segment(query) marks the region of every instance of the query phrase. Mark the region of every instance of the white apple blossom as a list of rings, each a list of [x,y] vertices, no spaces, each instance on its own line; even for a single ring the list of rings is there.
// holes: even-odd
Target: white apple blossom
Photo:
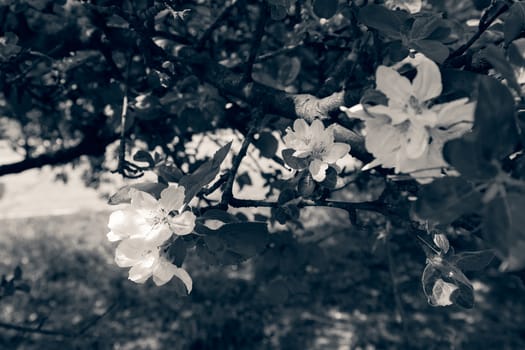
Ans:
[[[441,104],[432,104],[432,100],[440,95],[442,91],[441,75],[438,66],[432,61],[422,55],[418,55],[413,59],[404,60],[416,67],[417,73],[412,82],[391,67],[381,66],[376,71],[376,88],[388,98],[388,105],[364,106],[360,104],[349,108],[341,108],[350,117],[362,119],[365,124],[365,147],[376,158],[364,167],[365,170],[380,165],[386,168],[394,168],[396,172],[408,173],[421,183],[431,182],[434,178],[442,175],[442,169],[448,166],[442,155],[442,150],[446,141],[460,136],[471,129],[474,117],[475,104],[464,98]]]
[[[144,283],[149,277],[153,277],[154,283],[159,286],[165,284],[175,276],[182,280],[189,293],[192,287],[192,279],[185,270],[174,265],[161,255],[161,249],[164,244],[173,234],[184,235],[191,233],[195,226],[195,215],[189,211],[184,211],[185,206],[184,201],[184,187],[170,186],[161,192],[159,201],[148,193],[134,189],[130,189],[131,202],[129,208],[115,211],[110,216],[108,226],[110,231],[107,235],[109,241],[121,241],[116,250],[115,261],[119,267],[131,267],[129,273],[129,279],[137,283]]]
[[[115,260],[119,267],[131,267],[129,271],[129,279],[137,283],[144,283],[148,278],[153,277],[154,283],[158,286],[163,285],[171,280],[175,276],[179,278],[185,285],[189,294],[192,289],[192,280],[188,273],[182,268],[176,266],[160,255],[160,247],[156,244],[142,238],[129,238],[124,240],[117,246]]]
[[[294,150],[293,156],[299,158],[307,158],[309,161],[308,169],[313,179],[318,182],[324,181],[326,177],[326,172],[329,166],[334,166],[337,161],[347,155],[350,149],[349,145],[345,143],[334,142],[334,134],[332,128],[325,128],[322,122],[316,118],[310,126],[304,119],[296,119],[292,128],[286,129],[287,133],[284,137],[285,148]]]
[[[171,237],[172,233],[179,235],[185,235],[191,233],[195,225],[195,215],[190,211],[184,211],[184,187],[170,186],[161,192],[160,199],[157,201],[153,196],[148,193],[134,189],[130,189],[131,203],[129,208],[113,212],[110,216],[108,227],[111,229],[107,236],[109,241],[116,241],[130,237],[138,237],[155,242],[161,243]],[[175,212],[173,216],[169,214]]]

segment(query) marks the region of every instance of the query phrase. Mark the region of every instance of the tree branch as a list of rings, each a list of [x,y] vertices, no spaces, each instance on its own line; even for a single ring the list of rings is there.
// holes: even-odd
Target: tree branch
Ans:
[[[324,98],[319,98],[310,94],[292,94],[255,82],[247,82],[242,75],[235,73],[214,61],[206,53],[201,53],[190,47],[181,48],[176,57],[172,57],[173,60],[187,64],[198,77],[216,87],[220,92],[240,99],[254,106],[261,106],[263,112],[277,114],[286,118],[294,119],[298,117],[311,121],[317,117],[326,118],[331,111],[337,111],[340,106],[344,105],[344,91],[337,92]],[[365,161],[370,159],[370,154],[365,150],[363,137],[349,130],[344,131],[340,130],[336,134],[336,141],[346,142],[351,145],[351,155],[361,160]]]
[[[9,164],[0,165],[0,176],[10,174],[19,173],[34,168],[38,168],[47,165],[51,165],[66,164],[83,155],[94,156],[99,156],[103,155],[107,146],[119,138],[116,134],[106,139],[85,137],[78,145],[71,147],[62,149],[50,154],[45,154],[32,158],[27,158],[21,161]]]
[[[254,65],[265,30],[265,27],[269,14],[267,2],[264,0],[260,6],[260,12],[259,17],[255,31],[250,48],[249,56],[246,65],[246,71],[245,76],[246,80],[251,81],[252,77],[253,65]]]
[[[215,29],[222,23],[222,21],[228,17],[233,9],[238,5],[239,1],[240,0],[233,0],[232,3],[225,7],[216,19],[205,31],[199,40],[199,41],[197,45],[198,48],[203,48]]]
[[[309,200],[304,200],[297,204],[297,208],[310,207],[323,207],[336,208],[348,211],[361,210],[377,212],[383,214],[388,214],[388,210],[381,201],[359,202],[350,202],[326,200],[317,200],[313,201]],[[232,196],[228,204],[235,208],[250,207],[263,207],[276,208],[282,206],[282,204],[275,202],[271,202],[260,200],[239,199]]]
[[[454,59],[460,56],[468,50],[481,36],[492,24],[497,18],[509,9],[509,6],[506,4],[500,5],[498,2],[498,6],[502,6],[493,15],[479,24],[478,31],[463,45],[451,53],[447,59],[445,65],[451,64]]]

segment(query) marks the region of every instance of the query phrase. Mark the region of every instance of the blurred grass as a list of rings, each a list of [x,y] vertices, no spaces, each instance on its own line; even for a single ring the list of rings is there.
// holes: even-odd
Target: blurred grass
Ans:
[[[465,311],[454,308],[433,308],[427,305],[419,285],[424,259],[420,252],[407,246],[401,237],[393,243],[396,278],[402,297],[411,345],[404,344],[402,327],[397,318],[389,271],[381,252],[371,253],[373,241],[368,233],[342,228],[331,238],[324,241],[323,246],[327,259],[324,270],[306,273],[301,277],[306,289],[282,302],[266,299],[264,291],[267,286],[260,272],[265,262],[248,263],[238,268],[218,268],[205,266],[194,256],[190,256],[186,267],[194,279],[194,292],[187,298],[177,296],[173,284],[158,288],[151,284],[137,285],[127,280],[127,270],[118,268],[113,261],[114,246],[105,240],[108,213],[87,213],[76,215],[42,218],[7,220],[0,222],[0,273],[8,273],[19,263],[32,288],[30,294],[20,293],[0,300],[0,322],[58,331],[70,335],[86,328],[85,334],[73,336],[54,336],[25,333],[0,328],[0,349],[264,349],[525,349],[525,302],[523,293],[515,279],[486,271],[477,276],[477,304],[474,310]],[[250,278],[255,275],[259,277],[259,283]],[[398,243],[403,244],[404,249],[398,249]],[[98,320],[110,308],[109,313]]]

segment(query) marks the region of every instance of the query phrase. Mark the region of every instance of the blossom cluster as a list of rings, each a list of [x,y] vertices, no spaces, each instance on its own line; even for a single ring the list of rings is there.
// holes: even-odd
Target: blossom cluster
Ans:
[[[397,173],[408,173],[421,183],[427,183],[440,176],[448,166],[441,153],[446,141],[459,137],[470,130],[473,124],[475,104],[464,98],[441,104],[433,104],[433,100],[442,94],[441,74],[438,67],[433,61],[418,53],[415,58],[408,58],[401,62],[398,66],[408,63],[415,66],[417,73],[412,81],[402,75],[393,67],[379,66],[376,72],[376,89],[387,98],[387,104],[370,105],[359,104],[350,108],[342,107],[349,117],[363,119],[365,126],[365,146],[375,159],[364,167],[364,171],[380,165],[386,168],[394,168]]]
[[[293,125],[293,129],[287,128],[287,133],[283,138],[286,148],[294,150],[293,156],[299,158],[307,159],[309,163],[308,169],[313,179],[318,182],[324,181],[326,177],[326,172],[330,166],[336,168],[335,163],[340,159],[347,155],[350,149],[349,144],[338,142],[334,142],[334,132],[332,128],[325,128],[322,122],[318,119],[314,120],[310,126],[304,119],[296,119]]]
[[[196,216],[190,211],[185,211],[184,196],[185,188],[171,185],[162,191],[158,200],[148,193],[132,188],[130,192],[131,202],[127,208],[113,212],[110,216],[108,226],[110,231],[107,235],[108,240],[112,242],[121,241],[116,249],[115,261],[119,267],[130,267],[129,274],[129,279],[137,283],[143,283],[151,277],[156,285],[160,286],[168,282],[175,276],[182,280],[189,294],[192,288],[192,279],[184,269],[176,266],[163,256],[163,248],[171,238],[173,234],[180,236],[189,234],[194,230]]]

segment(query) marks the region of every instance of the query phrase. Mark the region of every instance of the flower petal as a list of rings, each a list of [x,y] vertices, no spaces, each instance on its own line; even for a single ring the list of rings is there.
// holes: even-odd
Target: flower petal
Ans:
[[[427,151],[429,142],[429,134],[426,128],[418,127],[410,124],[409,128],[407,132],[406,147],[406,154],[408,158],[412,159],[416,159],[420,157]]]
[[[129,271],[128,278],[132,281],[136,283],[140,283],[141,284],[146,282],[148,278],[152,276],[153,267],[148,264],[143,263],[139,263],[133,266],[132,266],[130,270]]]
[[[158,263],[155,267],[152,272],[153,276],[153,280],[156,285],[159,286],[163,285],[170,281],[174,275],[175,271],[176,271],[177,267],[168,261],[164,258],[161,258]]]
[[[376,159],[386,168],[394,167],[396,163],[395,156],[399,151],[401,149],[403,136],[399,129],[389,124],[384,124],[372,121],[366,122],[366,129],[365,146],[368,151],[373,154]]]
[[[111,214],[109,218],[108,227],[110,231],[107,235],[108,240],[112,242],[120,240],[143,232],[148,229],[148,226],[144,219],[137,211],[130,209],[124,209],[115,211]]]
[[[176,186],[169,186],[161,192],[159,202],[160,206],[164,209],[166,213],[176,210],[181,210],[184,204],[185,188],[181,186],[180,187]]]
[[[443,279],[439,278],[435,283],[432,289],[432,295],[431,300],[435,306],[445,306],[453,304],[451,297],[452,293],[460,287],[452,283],[445,282]]]
[[[383,66],[378,66],[376,73],[376,88],[385,94],[389,100],[393,104],[401,106],[405,105],[413,92],[411,83],[407,78],[402,76],[395,70],[389,67]]]
[[[467,99],[463,98],[439,105],[433,107],[432,109],[438,109],[437,125],[446,127],[456,123],[467,122],[472,123],[474,120],[474,113],[476,104],[473,102],[467,103]]]
[[[184,284],[189,294],[192,289],[192,280],[188,273],[182,268],[179,268],[162,257],[160,261],[153,271],[153,281],[157,286],[161,286],[165,284],[171,280],[173,276],[178,277]]]
[[[324,125],[321,120],[317,119],[314,119],[310,127],[310,132],[312,137],[317,137],[323,133],[325,129]]]
[[[294,121],[293,128],[296,134],[297,139],[298,138],[301,138],[305,136],[309,127],[307,123],[304,119],[300,118],[299,118]]]
[[[326,171],[328,168],[328,164],[318,159],[314,159],[310,164],[309,167],[309,171],[315,181],[320,182],[324,181],[326,177]]]
[[[177,235],[184,235],[189,234],[194,230],[196,217],[191,211],[186,211],[181,214],[174,217],[169,217],[169,226],[172,231]]]
[[[437,97],[441,94],[442,90],[441,76],[438,65],[426,57],[422,60],[421,60],[416,67],[417,73],[413,81],[413,89],[414,95],[421,103]]]
[[[151,195],[149,193],[132,188],[130,189],[131,203],[131,208],[135,210],[140,213],[140,215],[146,218],[152,218],[158,215],[158,213],[160,210],[160,206],[156,199]]]
[[[185,269],[181,268],[177,268],[177,269],[174,274],[174,275],[182,281],[186,287],[188,294],[191,293],[192,289],[192,279]]]
[[[349,108],[341,105],[340,110],[345,113],[346,113],[349,118],[355,118],[363,120],[369,119],[371,117],[366,112],[363,105],[362,104],[358,104]]]
[[[326,162],[327,163],[334,163],[341,158],[343,158],[350,150],[350,145],[343,143],[336,142],[326,151],[322,158],[322,160]]]
[[[149,242],[142,239],[130,238],[131,239],[126,239],[119,243],[116,249],[115,261],[119,267],[128,267],[143,262],[152,265],[158,256],[158,248]]]
[[[383,115],[388,116],[391,120],[392,125],[396,125],[401,123],[410,118],[410,114],[406,111],[402,109],[396,107],[380,105],[375,105],[377,106],[372,106],[367,108],[368,112],[377,115]]]

